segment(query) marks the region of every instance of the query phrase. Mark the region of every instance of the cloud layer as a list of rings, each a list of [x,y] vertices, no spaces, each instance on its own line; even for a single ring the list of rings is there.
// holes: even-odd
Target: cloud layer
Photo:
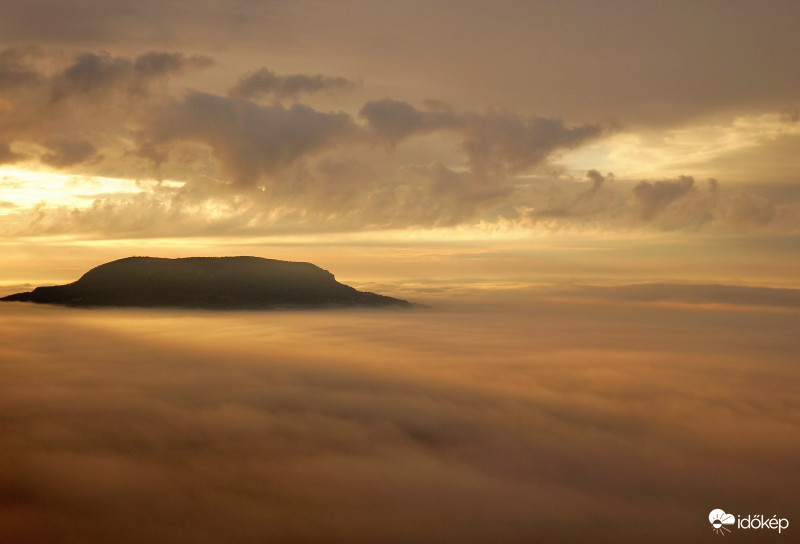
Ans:
[[[492,296],[483,310],[426,311],[422,313],[214,314],[76,311],[5,303],[1,308],[3,377],[0,483],[0,534],[5,540],[52,543],[129,541],[170,542],[373,542],[389,535],[397,542],[531,542],[585,542],[599,528],[615,542],[638,542],[655,534],[674,541],[699,542],[705,539],[709,494],[725,497],[729,510],[754,503],[763,511],[791,513],[791,492],[798,484],[791,468],[800,450],[794,363],[796,314],[616,305],[617,295],[604,292],[605,302],[553,302],[518,291],[513,299],[526,305],[500,306]]]
[[[262,234],[476,226],[523,230],[629,230],[792,233],[800,229],[800,198],[777,199],[754,188],[728,188],[724,181],[697,182],[689,173],[665,179],[619,179],[590,168],[585,176],[558,163],[564,153],[588,146],[614,132],[614,123],[569,122],[565,119],[493,108],[476,111],[433,100],[413,102],[389,96],[360,101],[354,93],[365,91],[350,77],[297,73],[284,75],[265,67],[246,73],[224,94],[186,88],[182,85],[219,64],[206,55],[153,50],[128,57],[99,50],[78,52],[37,47],[10,47],[0,54],[0,164],[35,170],[43,167],[82,176],[130,180],[131,191],[85,192],[81,202],[60,200],[57,191],[32,204],[22,188],[3,199],[13,205],[0,219],[0,232],[9,237],[64,233],[118,237],[159,235],[180,236],[203,234]],[[331,110],[322,96],[335,89],[349,107]],[[9,187],[22,183],[11,174],[0,183]]]
[[[250,99],[268,96],[272,96],[278,99],[326,91],[351,89],[358,84],[343,77],[332,77],[320,75],[293,74],[289,75],[279,75],[266,68],[262,68],[241,78],[229,92],[230,95],[239,98]]]
[[[214,64],[207,56],[155,51],[128,58],[103,52],[84,52],[68,56],[36,48],[13,48],[0,53],[0,81],[10,113],[0,123],[0,161],[10,164],[25,161],[29,168],[39,163],[60,170],[132,179],[167,178],[184,186],[180,192],[152,190],[145,196],[118,200],[109,195],[85,208],[64,208],[64,204],[44,202],[26,211],[34,220],[16,217],[11,224],[28,223],[29,233],[60,229],[65,232],[95,228],[130,232],[124,214],[142,205],[174,215],[174,233],[183,231],[181,214],[209,209],[250,213],[245,225],[290,230],[393,228],[418,225],[445,226],[469,222],[489,210],[509,203],[519,176],[544,167],[553,155],[601,137],[605,127],[595,124],[568,125],[561,119],[493,110],[482,112],[459,111],[445,104],[429,101],[420,106],[389,98],[364,102],[356,114],[325,110],[303,103],[282,104],[280,99],[332,89],[353,90],[353,81],[338,76],[278,75],[265,68],[243,77],[226,96],[194,90],[174,90],[170,82]],[[428,137],[454,146],[456,151],[446,162],[438,158],[418,162],[406,151]],[[212,218],[202,214],[188,220],[207,224]],[[264,104],[247,99],[266,95],[274,98]],[[242,223],[234,215],[222,219],[228,225]],[[96,213],[99,209],[111,215],[102,221]]]
[[[582,119],[613,118],[632,123],[667,122],[729,109],[781,109],[797,106],[798,74],[779,68],[791,62],[799,45],[793,22],[800,14],[794,1],[756,7],[745,1],[716,1],[704,6],[682,0],[666,4],[651,0],[635,3],[614,0],[603,6],[577,1],[554,5],[510,0],[499,10],[493,2],[474,2],[471,10],[463,10],[455,0],[440,0],[434,3],[410,0],[401,6],[378,4],[364,0],[294,2],[230,0],[141,0],[134,7],[123,1],[79,0],[66,7],[59,0],[32,0],[0,6],[0,33],[10,44],[38,43],[69,48],[133,48],[145,43],[164,49],[218,50],[234,57],[257,59],[257,67],[267,55],[288,64],[303,64],[316,67],[306,73],[319,73],[319,66],[334,66],[343,73],[362,74],[400,88],[404,100],[415,91],[447,101],[541,112],[550,117],[563,110]]]

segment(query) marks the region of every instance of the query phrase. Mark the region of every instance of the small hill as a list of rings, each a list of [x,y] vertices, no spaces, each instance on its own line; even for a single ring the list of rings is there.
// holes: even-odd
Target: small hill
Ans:
[[[411,307],[410,302],[367,292],[362,292],[336,281],[333,274],[310,263],[284,261],[254,257],[196,257],[175,259],[144,257],[129,257],[104,264],[90,270],[74,283],[57,286],[39,287],[30,292],[14,294],[0,300],[56,304],[75,306],[167,307],[218,309],[263,309],[283,307],[317,308],[328,307]]]

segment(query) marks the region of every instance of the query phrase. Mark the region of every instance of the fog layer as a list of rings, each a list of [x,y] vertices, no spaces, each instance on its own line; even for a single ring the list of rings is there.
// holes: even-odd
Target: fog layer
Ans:
[[[12,303],[0,304],[0,540],[7,542],[87,543],[440,542],[701,542],[713,537],[707,516],[714,507],[741,514],[760,513],[799,520],[795,493],[800,481],[796,468],[800,447],[797,355],[800,315],[793,306],[753,305],[754,296],[714,291],[710,307],[703,296],[683,296],[675,307],[661,303],[664,285],[652,297],[620,290],[593,295],[585,289],[556,300],[528,293],[525,305],[488,304],[404,312],[320,312],[212,313],[74,310]]]

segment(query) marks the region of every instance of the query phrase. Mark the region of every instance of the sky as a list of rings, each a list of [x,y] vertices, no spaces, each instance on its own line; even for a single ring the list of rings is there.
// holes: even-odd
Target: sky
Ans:
[[[800,15],[796,2],[546,2],[281,2],[78,1],[69,3],[41,0],[0,6],[0,191],[0,232],[6,242],[46,243],[109,240],[164,240],[201,238],[232,241],[257,237],[303,236],[329,244],[354,233],[374,241],[418,233],[439,239],[532,237],[565,233],[605,238],[636,235],[796,237],[800,226],[800,182],[798,166],[800,72],[792,62],[800,44],[792,22]]]
[[[794,0],[625,1],[345,0],[32,0],[0,3],[0,296],[75,280],[94,266],[123,257],[253,256],[315,263],[351,286],[420,303],[416,312],[213,312],[85,310],[3,302],[0,318],[0,540],[51,544],[123,542],[377,542],[392,534],[397,542],[705,542],[710,533],[706,511],[798,517],[796,463],[800,451],[797,360],[800,307],[800,4]]]

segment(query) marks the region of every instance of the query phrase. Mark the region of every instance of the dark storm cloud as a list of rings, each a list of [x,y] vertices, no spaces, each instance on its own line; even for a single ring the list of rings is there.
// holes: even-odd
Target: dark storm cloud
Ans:
[[[54,99],[59,99],[66,95],[74,93],[102,92],[122,81],[130,78],[132,65],[129,59],[114,57],[106,53],[97,54],[93,53],[84,53],[75,59],[74,63],[57,76],[54,88]]]
[[[44,143],[49,151],[41,156],[41,161],[48,165],[60,168],[69,166],[81,163],[91,158],[95,155],[97,150],[91,143],[86,140],[55,139]]]
[[[149,52],[136,57],[133,61],[133,72],[135,76],[140,78],[161,77],[178,73],[187,69],[195,69],[207,67],[215,62],[209,57],[201,55],[194,55],[187,57],[179,53],[157,52]]]
[[[462,148],[466,154],[473,172],[485,175],[496,174],[498,169],[519,172],[538,164],[556,150],[573,148],[601,135],[606,129],[599,125],[584,125],[568,128],[563,120],[538,116],[522,116],[500,111],[490,111],[484,114],[467,112],[460,113],[438,108],[422,110],[404,102],[391,99],[385,99],[366,103],[359,112],[376,136],[393,145],[413,135],[442,130],[456,131],[462,138]]]
[[[117,56],[103,51],[78,53],[65,66],[58,51],[47,52],[35,47],[9,48],[0,51],[0,89],[11,90],[17,87],[43,87],[51,93],[54,99],[61,99],[72,94],[96,93],[102,98],[112,90],[125,89],[131,92],[146,92],[151,84],[185,72],[210,66],[214,60],[202,55],[186,55],[172,52],[148,52],[135,57]]]
[[[583,125],[575,127],[567,127],[563,120],[538,116],[524,117],[502,112],[491,112],[487,114],[474,114],[467,116],[463,122],[466,138],[463,145],[472,166],[477,171],[491,170],[501,161],[512,172],[522,172],[529,168],[542,162],[549,155],[557,149],[565,150],[573,148],[600,136],[605,130],[601,125]]]
[[[91,93],[102,94],[107,92],[109,88],[123,87],[130,93],[146,93],[151,84],[168,76],[177,74],[186,69],[207,67],[212,63],[210,58],[202,56],[192,56],[187,58],[178,53],[150,52],[134,58],[116,57],[106,53],[84,53],[75,58],[74,62],[55,77],[53,87],[53,100],[59,100],[71,94],[82,94]]]
[[[358,83],[342,77],[331,77],[320,75],[295,74],[291,75],[279,75],[265,67],[240,79],[238,83],[229,91],[230,96],[248,99],[257,98],[263,96],[272,96],[276,98],[295,97],[301,94],[310,94],[325,91],[353,89]]]
[[[42,141],[52,139],[74,139],[74,132],[97,132],[108,135],[114,140],[121,136],[129,138],[127,122],[139,115],[151,92],[170,78],[188,71],[208,66],[213,61],[203,56],[185,56],[179,53],[151,52],[134,57],[115,56],[104,52],[87,52],[76,55],[65,64],[58,52],[45,52],[32,48],[22,49],[6,49],[0,53],[0,88],[6,91],[2,96],[6,111],[0,122],[0,132],[10,139]],[[69,135],[59,134],[69,131]]]
[[[361,109],[359,113],[367,122],[371,130],[381,139],[393,145],[415,134],[431,132],[443,128],[457,127],[458,123],[456,116],[449,112],[419,110],[412,105],[395,99],[386,98],[376,101],[367,102]]]
[[[358,134],[359,128],[347,114],[340,112],[320,112],[302,104],[287,108],[279,104],[262,106],[249,101],[196,92],[191,92],[180,102],[166,104],[157,114],[149,131],[147,145],[163,145],[178,141],[198,142],[208,145],[232,181],[240,187],[254,187],[268,174],[272,174],[291,165],[301,157],[346,143]]]
[[[594,169],[590,169],[592,170],[587,171],[587,178],[592,182],[592,186],[590,190],[591,193],[595,193],[600,190],[606,178],[598,171]]]
[[[653,219],[672,203],[691,191],[694,186],[694,179],[689,176],[682,176],[676,180],[671,180],[657,181],[654,183],[646,182],[642,182],[633,188],[633,194],[642,207],[641,216],[643,220],[648,221]]]
[[[151,118],[140,152],[162,164],[171,147],[189,142],[207,145],[222,168],[222,176],[239,188],[263,187],[274,201],[277,197],[287,204],[298,203],[309,217],[335,212],[349,228],[361,224],[401,226],[412,224],[451,225],[467,220],[493,202],[497,204],[513,192],[513,182],[506,171],[521,171],[536,166],[557,150],[572,147],[593,137],[602,130],[594,126],[567,128],[560,120],[519,117],[504,113],[454,113],[439,105],[424,111],[391,99],[368,103],[360,110],[369,125],[361,126],[343,112],[321,112],[298,103],[288,108],[280,104],[262,105],[243,99],[192,92],[179,101],[164,103]],[[467,169],[454,169],[437,162],[426,165],[392,165],[390,148],[378,168],[358,167],[358,161],[323,155],[337,149],[344,158],[376,137],[394,146],[404,139],[445,128],[462,137]],[[341,167],[330,168],[335,162],[353,172],[349,180],[341,177]]]

